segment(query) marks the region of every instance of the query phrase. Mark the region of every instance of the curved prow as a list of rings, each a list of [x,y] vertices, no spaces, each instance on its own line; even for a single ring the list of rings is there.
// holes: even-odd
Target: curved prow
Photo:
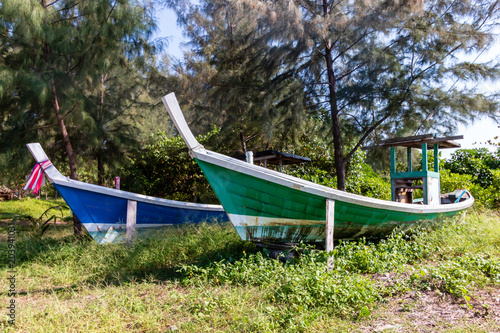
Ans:
[[[204,148],[196,139],[189,128],[184,117],[174,93],[172,92],[161,98],[167,110],[177,129],[190,150],[204,150]]]
[[[28,143],[27,147],[37,163],[41,163],[49,159],[43,149],[39,143]],[[57,169],[54,165],[50,165],[46,170],[44,170],[45,174],[50,182],[52,183],[54,179],[63,179],[65,178]]]

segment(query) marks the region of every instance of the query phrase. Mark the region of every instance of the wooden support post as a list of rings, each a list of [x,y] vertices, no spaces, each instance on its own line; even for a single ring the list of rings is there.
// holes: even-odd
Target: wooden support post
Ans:
[[[425,144],[422,144],[422,171],[426,172],[428,171],[428,167],[427,150],[427,143],[423,143]]]
[[[130,244],[134,241],[136,236],[136,232],[135,227],[136,227],[137,205],[137,201],[128,200],[127,203],[127,217],[126,226],[126,241],[129,245]]]
[[[247,151],[246,154],[246,159],[247,163],[254,164],[254,159],[253,152],[251,151]]]
[[[335,201],[327,198],[326,203],[326,238],[325,243],[326,241],[325,248],[326,252],[330,252],[333,251],[334,245],[334,228],[335,206]],[[333,269],[333,255],[328,258],[327,265],[328,269]]]
[[[408,172],[412,172],[412,149],[411,147],[407,147],[407,170]]]
[[[396,171],[396,162],[395,147],[390,147],[390,159],[391,173],[395,173]]]
[[[434,172],[439,172],[439,154],[438,150],[439,148],[438,144],[434,144]]]

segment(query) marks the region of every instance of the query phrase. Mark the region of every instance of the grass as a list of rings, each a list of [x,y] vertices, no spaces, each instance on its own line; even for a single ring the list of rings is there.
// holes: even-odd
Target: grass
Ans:
[[[46,232],[46,236],[56,237],[67,236],[72,233],[72,226],[67,224],[62,224],[59,222],[71,220],[71,212],[63,199],[57,199],[41,200],[28,197],[21,200],[0,201],[0,242],[6,239],[9,221],[16,217],[24,215],[28,215],[34,218],[40,218],[44,212],[53,207],[59,206],[60,209],[49,210],[48,215],[43,217],[41,221],[46,221],[50,216],[55,215],[55,218]],[[26,219],[17,225],[17,229],[19,233],[18,237],[24,238],[28,237],[28,230],[32,229],[30,223]]]
[[[39,217],[45,211],[51,207],[59,205],[67,207],[66,202],[62,199],[57,199],[41,200],[28,197],[24,199],[20,200],[0,201],[0,220],[9,219],[16,215],[29,215],[33,217]],[[69,216],[71,213],[69,208],[63,209],[63,216]]]
[[[414,332],[434,331],[445,332],[491,332],[500,330],[500,216],[495,211],[477,212],[470,210],[464,222],[449,221],[436,230],[415,232],[411,235],[398,234],[377,243],[365,241],[342,243],[334,249],[334,270],[326,270],[326,253],[304,246],[292,261],[273,260],[250,243],[240,241],[230,224],[190,226],[166,229],[159,238],[137,241],[133,247],[122,244],[98,245],[90,239],[77,240],[64,229],[55,229],[39,241],[25,237],[21,228],[16,239],[16,310],[16,323],[12,327],[3,313],[0,319],[0,327],[7,331],[31,332],[64,331],[154,332],[158,331],[267,332],[382,332],[391,331]],[[8,256],[3,254],[0,258],[0,292],[6,308],[8,300]],[[1,242],[0,253],[8,253],[8,242]],[[1,205],[2,214],[10,212]]]

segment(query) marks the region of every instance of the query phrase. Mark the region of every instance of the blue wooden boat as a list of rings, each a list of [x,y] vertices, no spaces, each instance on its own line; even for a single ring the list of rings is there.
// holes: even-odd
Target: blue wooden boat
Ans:
[[[148,237],[157,233],[159,227],[179,225],[186,223],[217,222],[225,222],[230,221],[221,205],[201,204],[175,201],[138,194],[72,180],[62,175],[55,166],[51,165],[44,172],[46,177],[64,199],[70,208],[96,242],[100,244],[125,242],[127,225],[127,207],[129,202],[136,202],[135,217],[135,235],[140,238]],[[41,164],[49,159],[39,143],[31,143],[27,146],[37,163]]]

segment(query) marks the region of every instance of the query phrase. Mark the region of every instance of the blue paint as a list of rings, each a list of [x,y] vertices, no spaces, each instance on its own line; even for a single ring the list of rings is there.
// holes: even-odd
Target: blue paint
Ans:
[[[75,214],[84,225],[90,223],[105,224],[117,224],[115,229],[120,228],[124,229],[126,225],[127,199],[76,188],[53,183],[53,184]],[[137,201],[137,208],[136,228],[141,228],[141,224],[155,224],[159,226],[170,225],[179,225],[185,223],[218,222],[228,222],[229,220],[224,211],[214,211],[199,209],[189,209],[165,206]],[[94,239],[101,238],[100,233],[97,232]]]

